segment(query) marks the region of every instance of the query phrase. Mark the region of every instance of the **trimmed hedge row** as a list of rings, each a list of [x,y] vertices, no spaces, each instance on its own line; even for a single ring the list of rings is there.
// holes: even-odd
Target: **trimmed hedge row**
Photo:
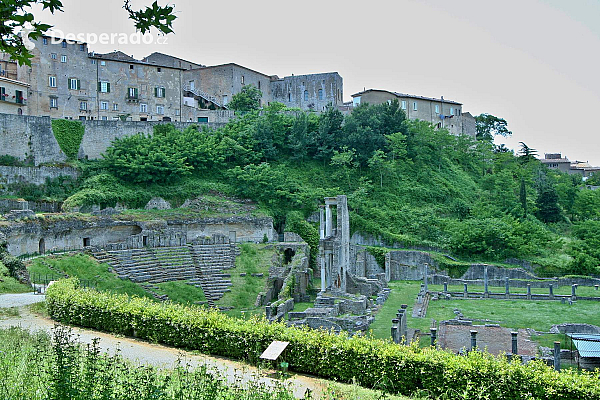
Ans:
[[[178,347],[257,363],[262,352],[274,339],[291,342],[285,354],[291,370],[350,383],[354,379],[362,386],[381,389],[406,395],[417,393],[446,398],[523,399],[600,399],[600,375],[596,373],[580,373],[572,371],[557,372],[537,361],[524,365],[509,362],[504,358],[473,351],[467,356],[459,356],[436,349],[399,346],[390,342],[361,337],[349,337],[311,329],[290,328],[281,323],[268,323],[262,319],[244,320],[234,319],[216,311],[170,304],[161,304],[145,299],[79,288],[77,279],[60,280],[48,289],[46,298],[49,314],[57,321],[145,339]]]

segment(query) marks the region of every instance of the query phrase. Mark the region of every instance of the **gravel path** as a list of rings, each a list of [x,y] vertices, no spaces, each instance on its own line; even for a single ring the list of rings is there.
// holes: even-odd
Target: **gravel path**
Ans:
[[[274,371],[263,370],[238,362],[223,358],[191,353],[175,348],[154,344],[139,340],[125,337],[119,337],[101,332],[73,327],[73,332],[82,343],[91,343],[92,339],[99,338],[99,345],[102,350],[112,354],[118,349],[123,357],[138,363],[166,368],[175,366],[178,360],[193,367],[204,365],[217,370],[232,383],[241,381],[258,380],[266,385],[272,386],[281,381],[272,377],[276,376]],[[55,324],[53,320],[32,313],[25,307],[20,307],[18,317],[0,318],[0,328],[6,328],[12,326],[18,326],[31,331],[37,331],[42,330],[50,333]],[[318,399],[325,390],[326,385],[323,381],[307,376],[296,374],[284,382],[294,391],[295,397],[302,399],[308,388],[313,394]],[[17,295],[0,295],[0,307],[12,307],[29,304],[43,300],[43,295],[21,294]]]
[[[45,300],[45,295],[41,295],[30,293],[22,293],[18,294],[4,294],[0,295],[0,308],[16,307],[20,307],[35,303],[40,302]]]

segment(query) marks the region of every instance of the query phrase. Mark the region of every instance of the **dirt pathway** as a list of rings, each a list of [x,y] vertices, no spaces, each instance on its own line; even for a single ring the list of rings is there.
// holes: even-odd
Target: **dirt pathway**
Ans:
[[[204,365],[216,370],[231,383],[238,382],[246,382],[250,380],[258,380],[268,386],[272,386],[282,381],[275,378],[275,372],[271,370],[264,370],[228,359],[187,352],[179,349],[150,343],[140,340],[116,336],[92,330],[73,327],[73,332],[82,343],[91,343],[92,339],[99,338],[99,345],[102,350],[113,355],[118,348],[122,356],[134,362],[168,368],[175,366],[178,360],[193,367]],[[22,295],[0,295],[0,307],[14,307],[20,304],[18,317],[0,317],[0,328],[6,328],[12,326],[18,326],[31,331],[37,331],[42,330],[50,333],[55,324],[53,320],[32,313],[22,305],[34,302],[30,294]],[[308,388],[313,394],[314,398],[320,398],[321,394],[325,392],[326,385],[323,381],[307,376],[296,374],[284,381],[293,391],[296,398],[303,398]],[[38,295],[34,297],[38,301],[43,300],[43,296]]]

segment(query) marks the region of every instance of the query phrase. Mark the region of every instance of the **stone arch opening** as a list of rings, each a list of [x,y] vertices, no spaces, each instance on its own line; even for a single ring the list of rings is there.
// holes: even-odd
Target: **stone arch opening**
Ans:
[[[38,253],[41,254],[45,254],[45,242],[44,238],[42,238],[39,240]]]
[[[295,251],[291,248],[286,248],[284,251],[284,264],[289,264],[294,256],[295,256]]]

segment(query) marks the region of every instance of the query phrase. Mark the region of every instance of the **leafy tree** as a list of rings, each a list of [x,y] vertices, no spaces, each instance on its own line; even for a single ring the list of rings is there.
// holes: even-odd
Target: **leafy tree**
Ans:
[[[370,168],[375,170],[378,172],[380,179],[380,187],[383,187],[383,180],[384,172],[386,169],[387,164],[386,161],[387,157],[384,151],[379,149],[373,153],[372,157],[368,160],[368,164]]]
[[[293,123],[293,117],[285,112],[285,106],[280,103],[273,103],[264,109],[265,117],[257,119],[254,126],[254,136],[256,140],[256,144],[255,149],[262,154],[264,160],[273,160],[277,159],[285,148],[286,141]]]
[[[519,151],[519,156],[522,161],[522,162],[526,163],[534,159],[537,154],[537,152],[535,149],[531,148],[523,142],[522,141],[518,143],[521,143],[521,147]]]
[[[561,210],[558,204],[559,196],[554,186],[548,182],[542,186],[538,192],[536,203],[537,208],[536,215],[540,220],[547,223],[550,222],[557,222],[561,220]]]
[[[349,149],[345,147],[340,151],[334,150],[333,155],[331,159],[330,165],[338,168],[338,176],[344,177],[347,182],[347,187],[350,188],[351,187],[350,178],[350,172],[353,168],[357,166],[357,162],[355,161],[356,153],[354,149]]]
[[[519,195],[521,206],[523,210],[523,218],[526,218],[528,213],[527,206],[527,192],[526,190],[525,179],[521,176]]]
[[[497,153],[506,153],[513,152],[508,148],[506,147],[504,143],[502,143],[502,144],[494,146],[494,152]]]
[[[343,128],[344,134],[342,140],[343,146],[351,149],[355,149],[357,160],[361,165],[366,165],[368,161],[377,149],[384,149],[387,143],[386,135],[399,132],[407,132],[404,125],[405,117],[404,112],[400,109],[398,101],[394,100],[390,104],[385,103],[372,106],[368,104],[362,104],[354,109],[352,113],[346,118]]]
[[[507,125],[507,121],[501,118],[488,114],[483,113],[475,117],[476,125],[476,138],[479,140],[492,141],[496,135],[499,135],[505,137],[512,135],[512,132],[508,130]]]
[[[303,112],[299,112],[293,122],[288,139],[288,145],[290,157],[294,159],[304,160],[307,156],[316,154],[317,138],[317,133],[318,117],[312,113],[308,114]]]
[[[600,218],[600,191],[596,190],[593,191],[585,189],[578,192],[574,202],[573,209],[574,214],[579,217],[580,220],[591,219],[596,219]]]
[[[35,22],[34,17],[30,10],[33,5],[39,5],[53,13],[64,10],[61,0],[7,0],[0,3],[0,19],[3,23],[0,27],[0,52],[6,53],[21,65],[31,65],[33,45],[22,37],[21,32],[27,32],[30,39],[37,39],[50,29],[51,25]],[[133,20],[136,27],[142,34],[154,27],[164,34],[172,33],[172,24],[176,17],[173,13],[174,8],[170,6],[160,7],[155,0],[151,6],[141,10],[135,10],[131,7],[130,0],[125,0],[123,7],[129,14],[129,18]]]
[[[249,111],[258,110],[260,107],[260,100],[263,95],[261,91],[252,85],[246,85],[242,87],[241,91],[233,96],[231,101],[228,105],[229,108],[233,110],[246,112]]]
[[[407,138],[406,135],[400,132],[397,132],[386,135],[386,138],[388,143],[388,147],[393,160],[402,160],[406,158],[407,152],[407,147],[406,142]]]
[[[336,108],[329,105],[324,113],[322,113],[319,122],[317,138],[317,146],[315,158],[323,160],[323,162],[330,159],[335,149],[340,149],[343,136],[342,126],[344,119],[343,114]]]

